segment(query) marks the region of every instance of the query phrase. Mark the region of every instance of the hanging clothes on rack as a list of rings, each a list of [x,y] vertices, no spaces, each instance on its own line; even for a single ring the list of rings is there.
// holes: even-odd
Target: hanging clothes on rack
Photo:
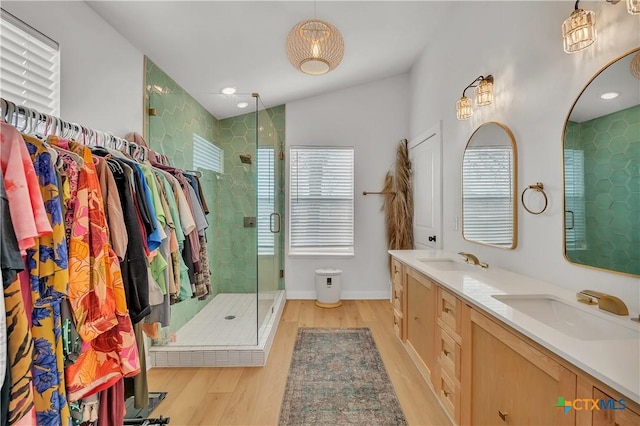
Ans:
[[[0,382],[4,381],[0,397],[1,415],[11,424],[81,424],[102,425],[121,424],[124,414],[124,395],[135,394],[135,406],[142,409],[148,402],[143,329],[151,335],[158,326],[170,326],[170,305],[193,297],[206,298],[212,291],[206,236],[208,210],[198,178],[170,165],[166,157],[150,151],[141,136],[133,143],[24,108],[2,100],[1,179],[0,191],[3,237],[1,254],[3,287],[0,293],[6,313],[6,335],[0,334],[0,345],[6,348],[7,367],[0,366]]]
[[[76,408],[93,418],[98,406],[97,392],[109,388],[124,377],[138,374],[140,370],[138,346],[144,343],[136,340],[128,311],[118,258],[112,246],[112,240],[122,256],[128,241],[110,238],[106,212],[112,214],[111,227],[118,227],[119,193],[111,198],[107,192],[117,188],[107,166],[99,174],[89,150],[83,145],[52,135],[46,141],[20,132],[15,126],[2,121],[2,136],[0,140],[3,190],[6,182],[6,210],[3,214],[2,227],[11,226],[16,247],[10,247],[10,233],[3,230],[2,264],[3,268],[3,300],[6,307],[7,359],[10,368],[3,377],[1,418],[12,424],[70,424],[69,403],[85,399]],[[22,281],[12,278],[26,266]],[[124,417],[124,400],[114,403],[120,407]],[[107,198],[102,197],[102,187],[106,187]],[[117,205],[108,203],[117,199]],[[21,130],[32,127],[27,124]]]
[[[33,340],[29,326],[17,274],[25,268],[21,256],[9,209],[9,198],[6,192],[4,182],[4,166],[0,175],[0,221],[2,225],[2,236],[0,250],[2,282],[2,317],[5,334],[1,349],[6,351],[1,356],[0,361],[4,363],[4,369],[2,379],[2,390],[0,394],[0,417],[5,423],[12,424],[16,422],[33,408],[33,396],[31,384],[31,371],[33,356]],[[3,137],[0,141],[0,151],[4,149]]]

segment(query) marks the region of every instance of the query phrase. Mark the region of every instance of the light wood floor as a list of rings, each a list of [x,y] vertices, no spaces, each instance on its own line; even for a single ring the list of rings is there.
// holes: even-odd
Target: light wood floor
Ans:
[[[447,417],[394,333],[392,323],[392,305],[387,301],[380,300],[370,301],[343,301],[342,307],[330,309],[317,308],[312,300],[289,300],[286,304],[266,367],[214,368],[154,368],[148,373],[150,391],[168,391],[167,397],[151,415],[171,417],[170,426],[203,425],[277,425],[280,408],[298,327],[369,327],[372,333],[408,422],[412,425],[451,425]]]

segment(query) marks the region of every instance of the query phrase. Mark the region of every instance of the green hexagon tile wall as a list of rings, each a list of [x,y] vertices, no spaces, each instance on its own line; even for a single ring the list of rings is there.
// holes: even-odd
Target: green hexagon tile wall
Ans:
[[[630,258],[628,253],[640,253],[640,247],[632,242],[640,240],[640,189],[640,171],[638,167],[640,160],[640,106],[635,106],[625,110],[580,123],[569,122],[567,129],[567,147],[584,149],[585,185],[585,196],[588,250],[572,251],[570,257],[578,262],[607,269],[622,270],[635,274],[640,274],[640,262]]]
[[[255,112],[219,121],[154,63],[145,57],[146,91],[150,108],[156,108],[156,116],[150,117],[145,113],[148,143],[153,150],[166,154],[172,165],[184,169],[193,169],[193,132],[216,144],[224,150],[224,174],[217,177],[215,173],[204,171],[201,180],[206,200],[210,210],[208,217],[210,227],[207,231],[208,249],[210,260],[213,293],[252,293],[256,291],[257,269],[255,228],[243,228],[243,216],[256,216],[256,185],[255,164],[250,166],[242,164],[239,159],[239,153],[249,153],[256,159],[255,134]],[[169,332],[175,332],[205,306],[211,297],[205,301],[194,299],[181,302],[172,306],[172,318]],[[284,141],[284,105],[259,112],[259,120],[269,120],[274,124],[280,141]]]

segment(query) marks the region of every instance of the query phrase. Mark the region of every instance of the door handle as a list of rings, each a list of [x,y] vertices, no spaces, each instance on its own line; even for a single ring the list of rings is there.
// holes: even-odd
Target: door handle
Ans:
[[[279,213],[275,212],[270,214],[270,232],[275,233],[279,233],[281,229],[281,216]],[[273,218],[277,216],[277,229],[274,230],[274,222]]]
[[[428,236],[428,241],[433,242],[437,241],[436,240],[436,235],[431,235],[433,236]]]
[[[573,211],[571,210],[566,210],[566,213],[570,213],[571,215],[571,225],[565,229],[569,230],[573,230],[575,226],[575,215]]]

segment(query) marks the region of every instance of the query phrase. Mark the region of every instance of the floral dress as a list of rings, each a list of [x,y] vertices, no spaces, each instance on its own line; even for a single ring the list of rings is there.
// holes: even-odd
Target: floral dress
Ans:
[[[41,236],[35,240],[35,247],[27,250],[26,264],[29,276],[33,304],[32,317],[32,330],[34,346],[33,365],[32,370],[37,423],[44,426],[68,424],[70,415],[65,392],[64,365],[61,324],[61,304],[66,296],[69,279],[68,268],[68,257],[58,180],[50,152],[40,140],[29,136],[23,135],[37,175],[46,212],[53,231],[50,235]]]
[[[108,241],[107,227],[99,181],[90,151],[86,146],[50,137],[49,142],[78,154],[84,162],[80,172],[69,247],[70,277],[69,299],[77,330],[83,341],[79,358],[65,369],[69,401],[77,401],[111,386],[123,377],[128,377],[138,374],[140,370],[140,362],[132,324],[128,313],[119,261]]]

